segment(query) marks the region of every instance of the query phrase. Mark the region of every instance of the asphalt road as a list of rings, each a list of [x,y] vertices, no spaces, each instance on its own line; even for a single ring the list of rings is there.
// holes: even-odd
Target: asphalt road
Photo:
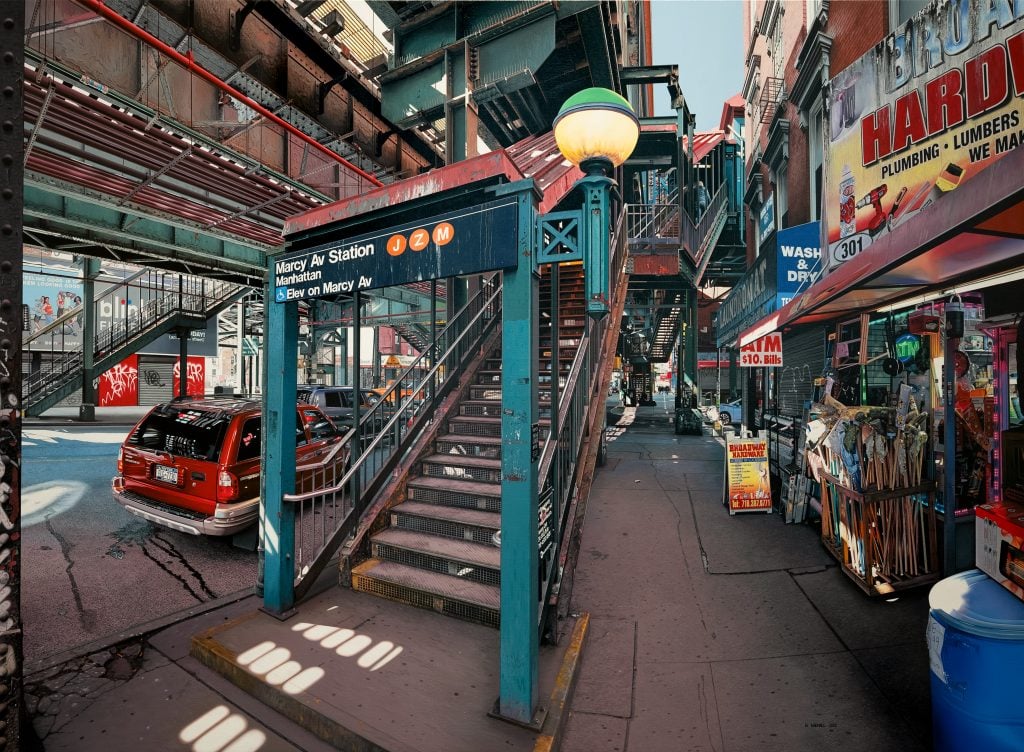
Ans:
[[[23,432],[22,609],[25,660],[32,662],[198,604],[254,586],[256,575],[256,553],[232,547],[230,540],[192,536],[162,528],[129,514],[111,498],[110,481],[116,470],[116,453],[128,427],[73,426],[25,428]]]

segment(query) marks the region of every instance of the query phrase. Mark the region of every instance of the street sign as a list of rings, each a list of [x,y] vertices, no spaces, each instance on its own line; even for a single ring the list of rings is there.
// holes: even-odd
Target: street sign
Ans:
[[[390,368],[399,368],[402,366],[401,362],[397,356],[392,353],[386,360],[383,367]]]
[[[506,268],[514,268],[518,263],[518,208],[516,198],[509,197],[360,236],[333,240],[313,248],[287,253],[273,261],[274,299],[278,303],[310,298],[327,297],[351,292]]]
[[[783,365],[781,332],[774,332],[741,347],[739,365],[743,367],[778,367]]]
[[[254,357],[261,347],[261,343],[258,337],[243,337],[242,342],[242,355],[248,357]]]

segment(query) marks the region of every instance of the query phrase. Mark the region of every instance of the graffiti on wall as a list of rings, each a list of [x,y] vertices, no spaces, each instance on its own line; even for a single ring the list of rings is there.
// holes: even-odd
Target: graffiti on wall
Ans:
[[[137,359],[137,355],[132,355],[117,365],[105,372],[99,377],[97,393],[98,403],[100,407],[121,406],[133,406],[138,404],[138,395],[139,375]]]
[[[187,362],[186,376],[187,380],[186,387],[186,393],[191,396],[202,396],[205,392],[205,359],[202,357],[193,357],[189,356]],[[180,374],[180,359],[175,362],[173,374],[173,386],[174,394],[178,394]]]

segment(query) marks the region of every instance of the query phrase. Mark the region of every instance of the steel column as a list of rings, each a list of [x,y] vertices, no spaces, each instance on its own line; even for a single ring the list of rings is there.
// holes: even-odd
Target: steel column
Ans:
[[[184,397],[188,396],[187,388],[188,382],[188,348],[189,330],[183,328],[178,330],[179,344],[179,378],[178,397]]]
[[[83,258],[83,314],[82,348],[83,368],[81,402],[79,409],[79,421],[94,421],[96,397],[92,371],[94,362],[96,325],[95,294],[95,279],[100,269],[100,260],[91,258]]]
[[[537,457],[533,445],[533,427],[538,421],[538,326],[539,284],[533,269],[535,210],[530,192],[519,193],[518,242],[520,263],[517,269],[505,270],[503,278],[502,334],[502,458],[500,672],[498,714],[520,723],[531,724],[538,705],[539,597]]]
[[[697,303],[698,293],[696,289],[686,290],[686,328],[687,332],[685,353],[686,363],[686,370],[699,394],[699,385],[697,369],[698,363],[698,353],[697,342],[698,338],[697,323]],[[697,405],[689,405],[694,407]]]
[[[297,380],[296,360],[298,341],[298,302],[274,303],[272,290],[266,288],[264,298],[268,302],[265,306],[266,375],[262,422],[264,435],[261,522],[265,562],[264,567],[264,608],[271,613],[284,614],[294,605],[294,510],[283,502],[283,496],[295,491],[296,426],[297,414],[295,403]]]

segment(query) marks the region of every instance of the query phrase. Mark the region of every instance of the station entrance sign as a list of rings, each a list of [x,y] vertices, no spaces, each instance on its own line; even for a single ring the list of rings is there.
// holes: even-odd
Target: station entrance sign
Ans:
[[[279,303],[336,295],[409,283],[514,267],[518,264],[518,206],[515,198],[506,198],[362,235],[329,241],[317,246],[284,254],[273,261],[274,300]]]
[[[781,332],[773,332],[741,347],[739,363],[740,367],[779,367],[783,365]]]

